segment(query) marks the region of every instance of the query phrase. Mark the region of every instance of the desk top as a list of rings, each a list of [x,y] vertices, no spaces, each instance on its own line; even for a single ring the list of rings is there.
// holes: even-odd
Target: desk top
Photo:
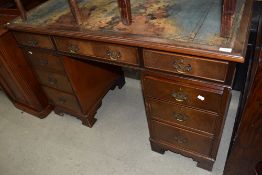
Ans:
[[[49,0],[49,1],[32,10],[28,14],[28,21],[23,21],[19,18],[13,21],[8,27],[15,30],[31,31],[39,33],[65,36],[123,44],[182,53],[187,53],[204,56],[212,58],[228,60],[238,62],[243,62],[244,58],[247,38],[249,20],[251,12],[252,1],[238,0],[236,13],[235,16],[231,38],[224,38],[220,36],[221,10],[221,0],[162,0],[131,0],[133,21],[131,26],[127,26],[123,25],[119,14],[117,0],[78,0],[79,6],[83,15],[84,23],[80,26],[77,25],[71,13],[67,0]],[[219,51],[225,47],[225,51]],[[232,52],[228,51],[232,48]]]

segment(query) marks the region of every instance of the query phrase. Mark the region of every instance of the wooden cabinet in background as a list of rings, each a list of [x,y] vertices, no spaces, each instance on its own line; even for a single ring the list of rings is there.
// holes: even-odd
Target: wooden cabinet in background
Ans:
[[[44,118],[49,114],[52,109],[51,105],[49,105],[48,101],[37,80],[26,59],[23,54],[22,50],[18,47],[17,43],[12,34],[8,31],[2,28],[2,25],[13,18],[17,16],[17,10],[0,10],[1,27],[0,30],[0,83],[2,87],[15,106],[20,109],[40,118]]]
[[[236,174],[241,175],[261,175],[261,167],[259,167],[262,161],[262,133],[261,129],[262,125],[262,68],[262,49],[260,52],[260,56],[259,60],[256,60],[256,64],[252,69],[254,70],[250,88],[249,91],[247,100],[243,103],[245,103],[243,111],[240,115],[241,115],[241,119],[240,123],[236,132],[236,137],[233,138],[232,148],[230,150],[229,155],[224,173],[226,175]]]
[[[224,172],[224,175],[261,175],[262,173],[261,162],[262,164],[262,2],[257,1],[255,5],[252,25],[250,39],[250,45],[252,45],[253,51],[250,57],[246,75],[241,79],[246,79],[242,90],[242,95],[240,99],[240,103],[236,119],[235,126],[226,164]]]

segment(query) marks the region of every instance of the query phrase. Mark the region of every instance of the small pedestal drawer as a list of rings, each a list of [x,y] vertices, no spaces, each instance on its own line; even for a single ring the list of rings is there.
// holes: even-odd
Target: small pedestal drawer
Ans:
[[[65,75],[51,72],[39,70],[37,70],[35,71],[39,80],[41,84],[50,87],[55,88],[55,89],[70,93],[74,93],[73,92],[71,85],[69,81]]]
[[[81,112],[81,109],[77,100],[75,96],[70,94],[64,93],[60,91],[55,90],[51,88],[45,87],[43,87],[44,90],[49,99],[54,105],[62,107],[70,110],[75,111]]]
[[[56,56],[47,52],[41,51],[41,52],[36,50],[36,49],[26,49],[25,48],[24,53],[30,61],[32,66],[36,69],[40,68],[44,70],[45,69],[59,72],[63,73],[64,72],[64,68],[60,59],[60,56]]]
[[[211,152],[212,144],[213,140],[210,138],[206,136],[201,135],[182,129],[172,126],[159,122],[153,120],[151,121],[152,133],[151,138],[155,140],[157,140],[161,142],[165,142],[181,149],[185,149],[200,154],[204,155],[209,156]]]
[[[156,119],[166,123],[182,127],[189,128],[196,131],[211,134],[209,135],[214,135],[215,133],[215,128],[216,120],[219,119],[219,116],[211,113],[200,111],[202,110],[197,110],[190,108],[181,106],[158,101],[149,99],[147,99],[146,102],[148,104],[149,108],[149,114],[152,119]]]
[[[191,106],[196,108],[203,109],[219,113],[223,92],[212,89],[202,86],[202,87],[191,84],[186,84],[168,80],[166,79],[160,79],[155,77],[147,76],[143,78],[144,84],[144,93],[146,97],[149,97],[167,101],[184,105]]]

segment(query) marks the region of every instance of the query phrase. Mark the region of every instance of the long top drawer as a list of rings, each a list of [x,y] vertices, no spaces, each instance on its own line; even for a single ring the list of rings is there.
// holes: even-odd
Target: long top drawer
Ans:
[[[115,44],[111,44],[98,42],[89,41],[59,37],[54,37],[57,47],[58,51],[66,52],[72,54],[76,54],[86,56],[95,57],[99,59],[108,60],[112,62],[113,62],[132,65],[138,65],[138,49],[134,47],[124,46]]]

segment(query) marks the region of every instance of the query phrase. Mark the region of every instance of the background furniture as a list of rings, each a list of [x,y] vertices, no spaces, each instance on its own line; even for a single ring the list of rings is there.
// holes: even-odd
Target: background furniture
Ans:
[[[234,131],[226,165],[225,169],[224,174],[229,175],[233,174],[244,175],[250,175],[261,174],[262,148],[262,141],[261,143],[262,136],[261,127],[262,125],[261,120],[262,112],[261,108],[262,82],[262,38],[262,2],[256,2],[254,6],[253,24],[252,25],[251,32],[250,43],[254,42],[248,63],[246,76],[244,86],[242,90],[242,96],[240,100],[240,103]]]
[[[229,38],[221,37],[221,1],[200,0],[189,3],[166,1],[161,3],[153,2],[147,4],[147,0],[132,4],[132,23],[123,26],[123,21],[118,8],[119,4],[116,0],[92,2],[85,0],[78,4],[74,1],[50,0],[27,14],[20,3],[20,10],[23,14],[22,18],[14,20],[8,27],[13,33],[20,46],[30,52],[32,48],[47,52],[46,58],[53,54],[67,57],[63,59],[64,69],[67,70],[65,62],[69,60],[89,60],[98,64],[104,63],[141,70],[142,74],[141,79],[147,115],[152,150],[161,153],[170,150],[192,158],[198,162],[198,166],[206,169],[211,170],[215,161],[230,99],[236,63],[241,63],[245,61],[245,57],[249,30],[248,25],[250,21],[252,9],[252,1],[239,0],[236,6],[235,18]],[[88,84],[70,80],[70,85],[76,87],[80,85],[84,88],[69,92],[81,99],[85,89],[89,88]],[[68,77],[74,76],[81,70],[74,69],[65,72]],[[45,74],[38,75],[39,81],[44,85]],[[51,83],[58,82],[51,79]],[[55,95],[48,95],[50,99]],[[85,77],[87,72],[82,74]],[[180,7],[180,12],[176,9]],[[70,103],[70,107],[75,106]]]
[[[26,10],[32,9],[34,7],[46,1],[47,0],[21,0],[21,1],[23,4]],[[16,4],[14,0],[0,0],[0,7],[6,9],[17,9],[17,8]]]
[[[44,93],[40,87],[22,52],[20,48],[18,48],[17,44],[11,33],[4,29],[2,25],[18,16],[18,11],[10,9],[0,9],[0,26],[1,24],[0,33],[0,83],[6,93],[16,107],[40,118],[46,117],[50,112],[52,108],[48,103],[47,99]]]
[[[234,16],[236,8],[237,0],[223,0],[222,10],[221,21],[221,36],[225,37],[229,37],[231,33],[233,25]]]

